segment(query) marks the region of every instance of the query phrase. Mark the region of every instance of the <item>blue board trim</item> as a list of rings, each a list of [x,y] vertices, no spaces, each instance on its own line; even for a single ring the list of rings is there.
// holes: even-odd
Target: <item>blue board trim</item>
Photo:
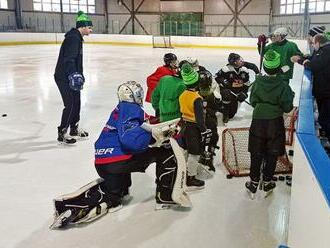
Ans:
[[[314,174],[317,179],[321,189],[327,202],[330,208],[330,160],[328,156],[321,145],[319,140],[316,135],[315,131],[314,120],[314,114],[311,79],[311,71],[305,70],[302,84],[300,97],[299,104],[298,121],[296,133],[305,155],[308,160],[312,170]]]

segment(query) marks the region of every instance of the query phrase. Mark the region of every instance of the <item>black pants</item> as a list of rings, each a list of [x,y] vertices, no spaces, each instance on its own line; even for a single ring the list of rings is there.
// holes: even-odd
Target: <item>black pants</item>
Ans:
[[[264,181],[269,181],[272,179],[276,166],[277,161],[277,157],[285,154],[285,130],[283,117],[279,117],[274,119],[253,119],[250,127],[249,134],[249,140],[248,149],[250,153],[251,160],[250,173],[251,180],[255,181],[259,181],[260,177],[260,170],[262,163],[264,163],[263,176]]]
[[[99,176],[105,179],[106,192],[109,197],[110,201],[115,205],[121,202],[122,197],[128,190],[132,183],[131,180],[131,172],[144,172],[151,163],[156,162],[156,166],[161,163],[168,158],[174,154],[171,148],[157,147],[154,148],[150,148],[144,152],[137,154],[133,155],[131,159],[124,161],[116,162],[105,165],[96,165],[96,169]]]
[[[330,141],[330,99],[317,99],[317,102],[319,114],[318,120],[321,127],[329,141]]]
[[[263,180],[266,181],[271,181],[275,171],[276,167],[277,160],[277,156],[269,154],[265,154],[251,153],[250,177],[252,181],[260,181],[260,177],[261,167],[264,162],[263,173]]]
[[[229,117],[227,118],[231,119],[234,117],[238,110],[238,102],[237,97],[232,94],[231,91],[235,91],[232,93],[239,94],[237,93],[241,92],[233,89],[228,89],[224,88],[226,89],[221,89],[220,92],[222,98],[223,108],[222,112],[224,116],[225,117]],[[244,92],[243,89],[242,92]]]
[[[68,82],[59,81],[55,81],[58,87],[63,101],[64,107],[62,114],[60,127],[59,125],[58,129],[60,130],[67,129],[70,125],[71,129],[73,127],[79,122],[80,118],[80,112],[81,104],[80,95],[80,91],[75,91],[70,88]]]
[[[183,148],[187,150],[189,154],[196,155],[201,155],[204,150],[204,147],[202,143],[201,131],[200,129],[196,123],[188,122],[184,122],[183,130],[182,135],[183,133]]]

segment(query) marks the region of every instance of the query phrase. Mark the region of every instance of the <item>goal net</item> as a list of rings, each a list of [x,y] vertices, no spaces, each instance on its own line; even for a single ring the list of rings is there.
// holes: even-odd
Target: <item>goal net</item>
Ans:
[[[248,151],[248,147],[249,127],[243,128],[228,128],[223,131],[222,136],[222,162],[225,167],[231,176],[245,176],[249,175],[250,167],[250,154]],[[297,108],[295,108],[289,113],[284,115],[285,126],[286,130],[286,146],[293,146],[293,136],[295,129],[295,122],[297,118]],[[275,173],[279,174],[292,172],[292,162],[288,158],[287,154],[278,158],[277,164],[276,168]]]
[[[173,48],[171,42],[171,36],[153,36],[152,38],[152,42],[153,48]]]

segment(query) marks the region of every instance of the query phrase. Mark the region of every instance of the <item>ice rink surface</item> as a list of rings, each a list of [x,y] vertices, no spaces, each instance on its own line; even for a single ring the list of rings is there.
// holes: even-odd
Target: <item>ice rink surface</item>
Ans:
[[[282,243],[286,243],[289,213],[290,188],[282,182],[278,182],[278,186],[272,195],[266,199],[258,198],[252,202],[246,195],[244,184],[247,178],[226,180],[224,167],[218,167],[214,178],[206,182],[206,187],[203,191],[190,194],[194,207],[189,211],[166,210],[154,211],[155,173],[155,166],[150,166],[145,174],[137,173],[133,174],[133,185],[131,189],[133,200],[119,212],[108,214],[95,222],[88,225],[64,230],[49,230],[53,213],[52,199],[62,194],[71,192],[98,177],[93,164],[94,154],[93,145],[117,102],[116,90],[118,85],[128,80],[135,80],[145,85],[146,77],[162,64],[163,53],[174,51],[180,60],[189,56],[198,58],[199,62],[213,73],[225,65],[230,52],[237,52],[247,61],[259,64],[259,57],[257,51],[243,51],[208,49],[190,49],[186,48],[172,50],[141,47],[124,47],[104,45],[85,45],[84,47],[84,71],[86,82],[82,95],[81,126],[90,133],[90,138],[70,147],[57,145],[57,127],[59,123],[63,106],[61,98],[53,78],[54,70],[59,50],[59,45],[7,46],[0,47],[0,116],[7,113],[7,117],[0,117],[0,221],[0,248],[74,248],[78,247],[95,248],[122,248],[131,247],[156,248],[197,247],[256,248],[274,248]],[[248,127],[250,123],[252,108],[243,103],[237,115],[227,126]],[[294,90],[299,93],[299,79],[302,71],[298,68],[298,79],[292,83]],[[221,155],[219,151],[215,160],[220,164]],[[145,106],[146,110],[151,113],[151,106]]]

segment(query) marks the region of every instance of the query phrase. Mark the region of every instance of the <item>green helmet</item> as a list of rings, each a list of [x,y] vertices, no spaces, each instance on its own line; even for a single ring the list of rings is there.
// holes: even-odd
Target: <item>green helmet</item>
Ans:
[[[264,55],[263,63],[263,67],[266,73],[270,75],[273,75],[278,73],[281,67],[281,58],[280,54],[273,50],[268,50]]]
[[[267,69],[275,69],[279,67],[281,63],[280,54],[273,50],[269,50],[265,53],[264,57],[263,64]]]
[[[191,64],[187,63],[184,63],[181,68],[181,75],[185,85],[187,86],[191,86],[198,82],[199,76],[197,72],[194,69]]]

